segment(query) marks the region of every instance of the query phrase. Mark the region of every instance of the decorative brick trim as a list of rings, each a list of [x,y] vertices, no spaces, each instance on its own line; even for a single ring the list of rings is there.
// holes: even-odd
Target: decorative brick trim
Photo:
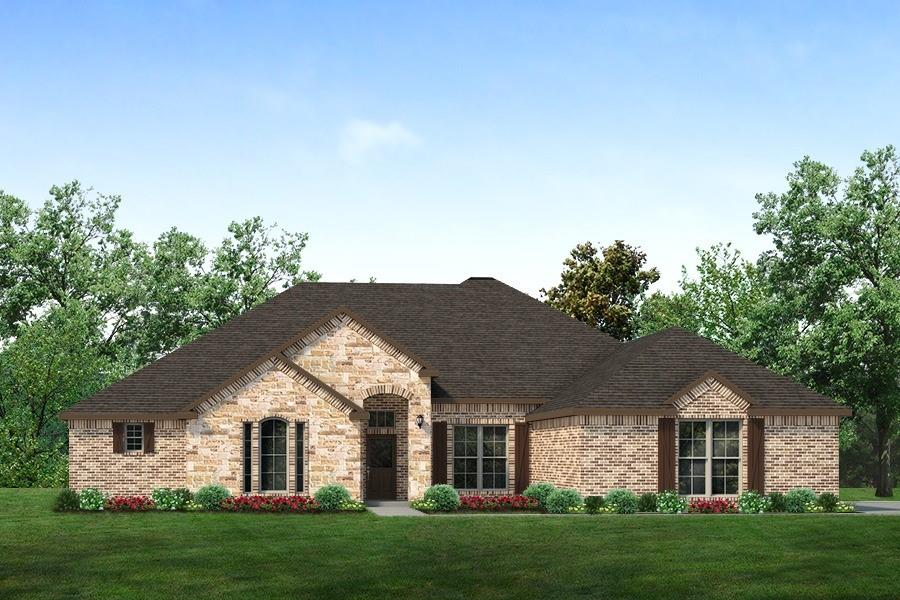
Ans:
[[[766,426],[839,426],[840,422],[840,416],[832,415],[770,415],[764,417]]]
[[[744,414],[751,405],[749,401],[717,378],[713,376],[707,378],[689,390],[679,397],[673,400],[673,404],[677,410],[682,410],[703,394],[710,391],[716,394],[720,397],[732,403],[738,411]]]
[[[108,419],[104,420],[77,419],[67,422],[68,430],[96,429],[101,429],[112,428],[113,420]],[[180,429],[185,427],[186,420],[179,420],[167,419],[165,420],[154,420],[157,429]],[[123,419],[117,419],[116,422],[131,422],[135,420]]]
[[[657,424],[659,417],[655,415],[574,415],[572,416],[531,422],[531,430],[537,430],[586,425],[653,425]]]

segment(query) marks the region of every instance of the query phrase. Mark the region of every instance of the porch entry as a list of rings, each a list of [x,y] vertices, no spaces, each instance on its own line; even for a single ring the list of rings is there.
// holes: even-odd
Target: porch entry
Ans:
[[[367,436],[367,456],[366,500],[397,500],[396,471],[396,434]]]

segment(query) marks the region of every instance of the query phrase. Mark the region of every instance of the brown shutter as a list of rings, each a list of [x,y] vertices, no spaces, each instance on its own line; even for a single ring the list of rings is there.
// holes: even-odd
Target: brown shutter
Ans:
[[[529,470],[529,427],[527,423],[515,423],[515,494],[521,494],[528,487],[530,475]]]
[[[676,481],[675,434],[675,419],[671,418],[660,418],[658,422],[658,491],[677,490]]]
[[[124,423],[112,423],[113,447],[113,453],[124,453]]]
[[[432,485],[447,483],[447,422],[432,422]]]
[[[155,447],[154,422],[143,423],[143,453],[155,453]]]
[[[764,432],[764,419],[760,418],[753,418],[748,420],[748,489],[757,491],[761,494],[765,494],[765,469]]]

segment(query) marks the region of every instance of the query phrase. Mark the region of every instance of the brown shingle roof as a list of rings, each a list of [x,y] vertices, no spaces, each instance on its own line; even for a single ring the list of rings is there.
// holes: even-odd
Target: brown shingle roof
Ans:
[[[434,400],[483,399],[495,398],[545,401],[619,346],[615,340],[492,278],[474,278],[459,284],[398,284],[302,283],[292,288],[79,403],[63,414],[67,418],[104,413],[182,413],[243,372],[343,307],[417,359],[438,373],[431,390]]]
[[[699,382],[707,376],[716,376],[751,403],[750,413],[763,414],[771,410],[787,414],[791,410],[850,413],[834,401],[721,347],[706,339],[679,328],[672,328],[623,344],[620,349],[591,369],[530,415],[531,419],[601,410],[674,412],[670,404],[673,399],[686,391],[686,387]]]
[[[154,415],[190,416],[192,408],[228,383],[234,381],[340,311],[345,311],[437,376],[432,381],[432,398],[436,401],[485,400],[489,399],[546,402],[534,416],[566,414],[587,410],[671,410],[665,403],[678,391],[708,371],[717,371],[750,397],[753,409],[835,410],[836,403],[684,330],[669,330],[624,344],[492,278],[473,278],[458,284],[383,284],[301,283],[70,408],[62,417],[70,419],[103,416]]]

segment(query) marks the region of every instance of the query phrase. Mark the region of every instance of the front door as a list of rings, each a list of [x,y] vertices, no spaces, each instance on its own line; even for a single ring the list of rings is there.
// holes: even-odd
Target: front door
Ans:
[[[396,439],[395,435],[372,435],[367,437],[367,475],[366,498],[372,500],[396,500],[396,457],[395,445]]]

